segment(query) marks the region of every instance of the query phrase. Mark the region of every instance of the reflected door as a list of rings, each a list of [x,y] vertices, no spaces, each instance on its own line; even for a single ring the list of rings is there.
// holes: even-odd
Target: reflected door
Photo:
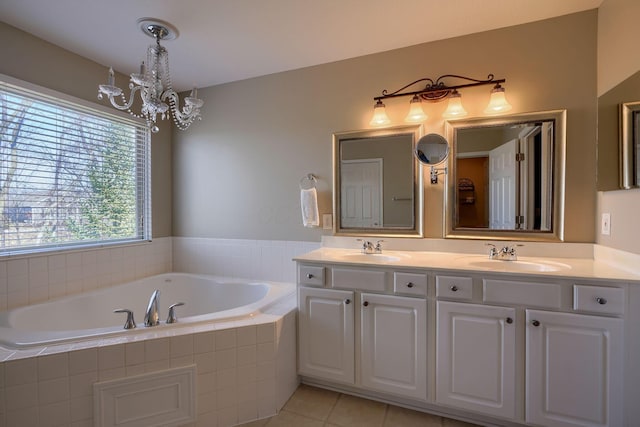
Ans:
[[[490,229],[516,229],[516,177],[517,169],[516,160],[517,140],[514,139],[490,151],[489,155],[490,167],[489,171],[490,187]]]
[[[383,226],[382,209],[382,189],[383,163],[382,159],[363,159],[361,160],[341,161],[341,223],[344,228],[379,228]]]

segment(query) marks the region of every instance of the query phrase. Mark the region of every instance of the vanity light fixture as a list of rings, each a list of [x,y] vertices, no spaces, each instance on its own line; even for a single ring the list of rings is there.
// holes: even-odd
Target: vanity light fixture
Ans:
[[[177,38],[178,32],[176,28],[166,22],[151,18],[141,18],[137,22],[143,32],[149,36],[155,38],[156,43],[148,46],[146,63],[142,62],[139,73],[131,73],[129,86],[130,92],[128,101],[124,96],[123,90],[115,85],[114,71],[110,67],[107,84],[98,85],[98,99],[103,99],[105,94],[114,108],[121,110],[125,110],[135,117],[144,118],[152,132],[156,133],[159,129],[156,123],[158,114],[163,120],[171,116],[178,129],[185,130],[197,119],[201,120],[200,109],[205,102],[197,98],[197,88],[193,89],[189,96],[185,97],[183,108],[179,109],[180,101],[179,96],[173,89],[169,70],[168,51],[160,44],[160,40],[171,40]],[[134,113],[131,109],[135,98],[135,94],[139,90],[142,104],[140,113]],[[123,104],[118,104],[115,97],[121,97]]]
[[[385,104],[381,100],[377,100],[376,104],[374,106],[374,113],[370,123],[371,126],[383,126],[392,122],[387,115],[385,109]]]
[[[410,102],[410,110],[405,118],[405,122],[421,122],[427,119],[428,117],[422,108],[422,102],[421,98],[416,95],[415,94]]]
[[[489,74],[486,80],[480,80],[458,75],[449,74],[438,77],[435,81],[430,78],[423,78],[410,83],[391,93],[384,89],[381,96],[374,97],[374,116],[370,122],[370,126],[383,126],[391,123],[384,109],[385,105],[381,100],[398,97],[411,96],[410,110],[404,121],[413,122],[418,122],[426,120],[427,116],[422,109],[421,101],[430,101],[435,102],[449,98],[449,104],[442,116],[446,118],[462,117],[467,114],[461,103],[461,95],[457,89],[485,85],[494,85],[489,106],[485,110],[485,114],[498,114],[510,110],[511,106],[504,97],[504,89],[501,85],[506,79],[495,79],[493,74]],[[444,79],[454,79],[461,80],[460,84],[451,85],[445,84]],[[426,82],[426,86],[418,90],[407,90],[420,82]]]
[[[505,90],[498,82],[492,90],[490,100],[488,105],[484,111],[487,114],[498,114],[509,111],[512,107],[507,101],[504,94]]]
[[[447,109],[443,112],[442,116],[446,118],[452,118],[463,117],[467,115],[467,112],[462,105],[461,100],[461,95],[455,88],[449,96],[449,100]]]

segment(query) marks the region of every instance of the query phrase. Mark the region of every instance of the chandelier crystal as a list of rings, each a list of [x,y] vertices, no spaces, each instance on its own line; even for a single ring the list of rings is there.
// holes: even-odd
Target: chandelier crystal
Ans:
[[[142,62],[139,73],[131,73],[129,86],[130,92],[128,101],[125,96],[123,90],[115,85],[115,78],[113,68],[109,69],[107,84],[101,84],[98,88],[98,99],[102,99],[107,96],[112,106],[120,110],[125,110],[134,116],[145,119],[151,131],[155,133],[159,130],[156,123],[159,115],[163,121],[171,116],[175,125],[181,130],[187,129],[196,119],[201,121],[200,109],[205,102],[198,98],[196,87],[184,100],[184,106],[180,109],[180,101],[179,96],[172,87],[168,58],[168,51],[160,44],[160,40],[168,40],[177,38],[177,30],[168,23],[149,18],[141,18],[138,22],[142,30],[148,35],[155,38],[156,42],[148,47],[146,61]],[[135,100],[135,93],[139,91],[142,104],[140,113],[135,113],[131,108]],[[117,97],[121,97],[122,103],[118,104]]]

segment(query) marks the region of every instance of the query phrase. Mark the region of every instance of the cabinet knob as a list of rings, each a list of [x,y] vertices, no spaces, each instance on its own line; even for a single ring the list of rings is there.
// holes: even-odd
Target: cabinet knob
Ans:
[[[506,323],[508,324],[512,324],[513,323],[513,319],[511,317],[507,317],[506,319]]]
[[[540,326],[540,322],[536,320],[534,320],[531,322],[533,326],[537,327]]]
[[[349,299],[347,299],[343,302],[348,305],[349,304],[351,303],[351,300]]]
[[[596,299],[595,299],[598,304],[603,305],[607,303],[607,300],[604,298],[600,297],[596,297]]]
[[[363,306],[367,307],[369,304],[369,302],[368,301],[364,301],[363,304]]]
[[[413,288],[414,286],[415,285],[411,282],[408,282],[406,286],[409,288]]]
[[[458,291],[458,287],[455,285],[454,285],[450,287],[450,289],[452,292],[456,292]]]
[[[306,273],[306,278],[309,279],[313,278],[314,276],[313,274],[309,273],[307,275]]]

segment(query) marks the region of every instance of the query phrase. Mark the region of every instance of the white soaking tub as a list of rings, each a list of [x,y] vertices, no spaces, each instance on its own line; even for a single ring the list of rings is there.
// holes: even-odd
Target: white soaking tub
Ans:
[[[123,284],[33,305],[18,308],[0,313],[0,346],[17,349],[39,346],[49,346],[53,344],[116,336],[120,334],[135,334],[141,331],[160,330],[186,324],[202,322],[215,322],[242,318],[258,314],[263,310],[295,292],[295,284],[264,282],[235,282],[223,281],[216,277],[183,273],[167,273]],[[151,327],[144,327],[144,316],[150,298],[155,289],[160,291],[159,306],[161,324]],[[124,330],[126,313],[113,313],[117,309],[128,309],[133,311],[137,328]],[[178,323],[165,324],[169,306],[182,301],[184,306],[175,307]]]

